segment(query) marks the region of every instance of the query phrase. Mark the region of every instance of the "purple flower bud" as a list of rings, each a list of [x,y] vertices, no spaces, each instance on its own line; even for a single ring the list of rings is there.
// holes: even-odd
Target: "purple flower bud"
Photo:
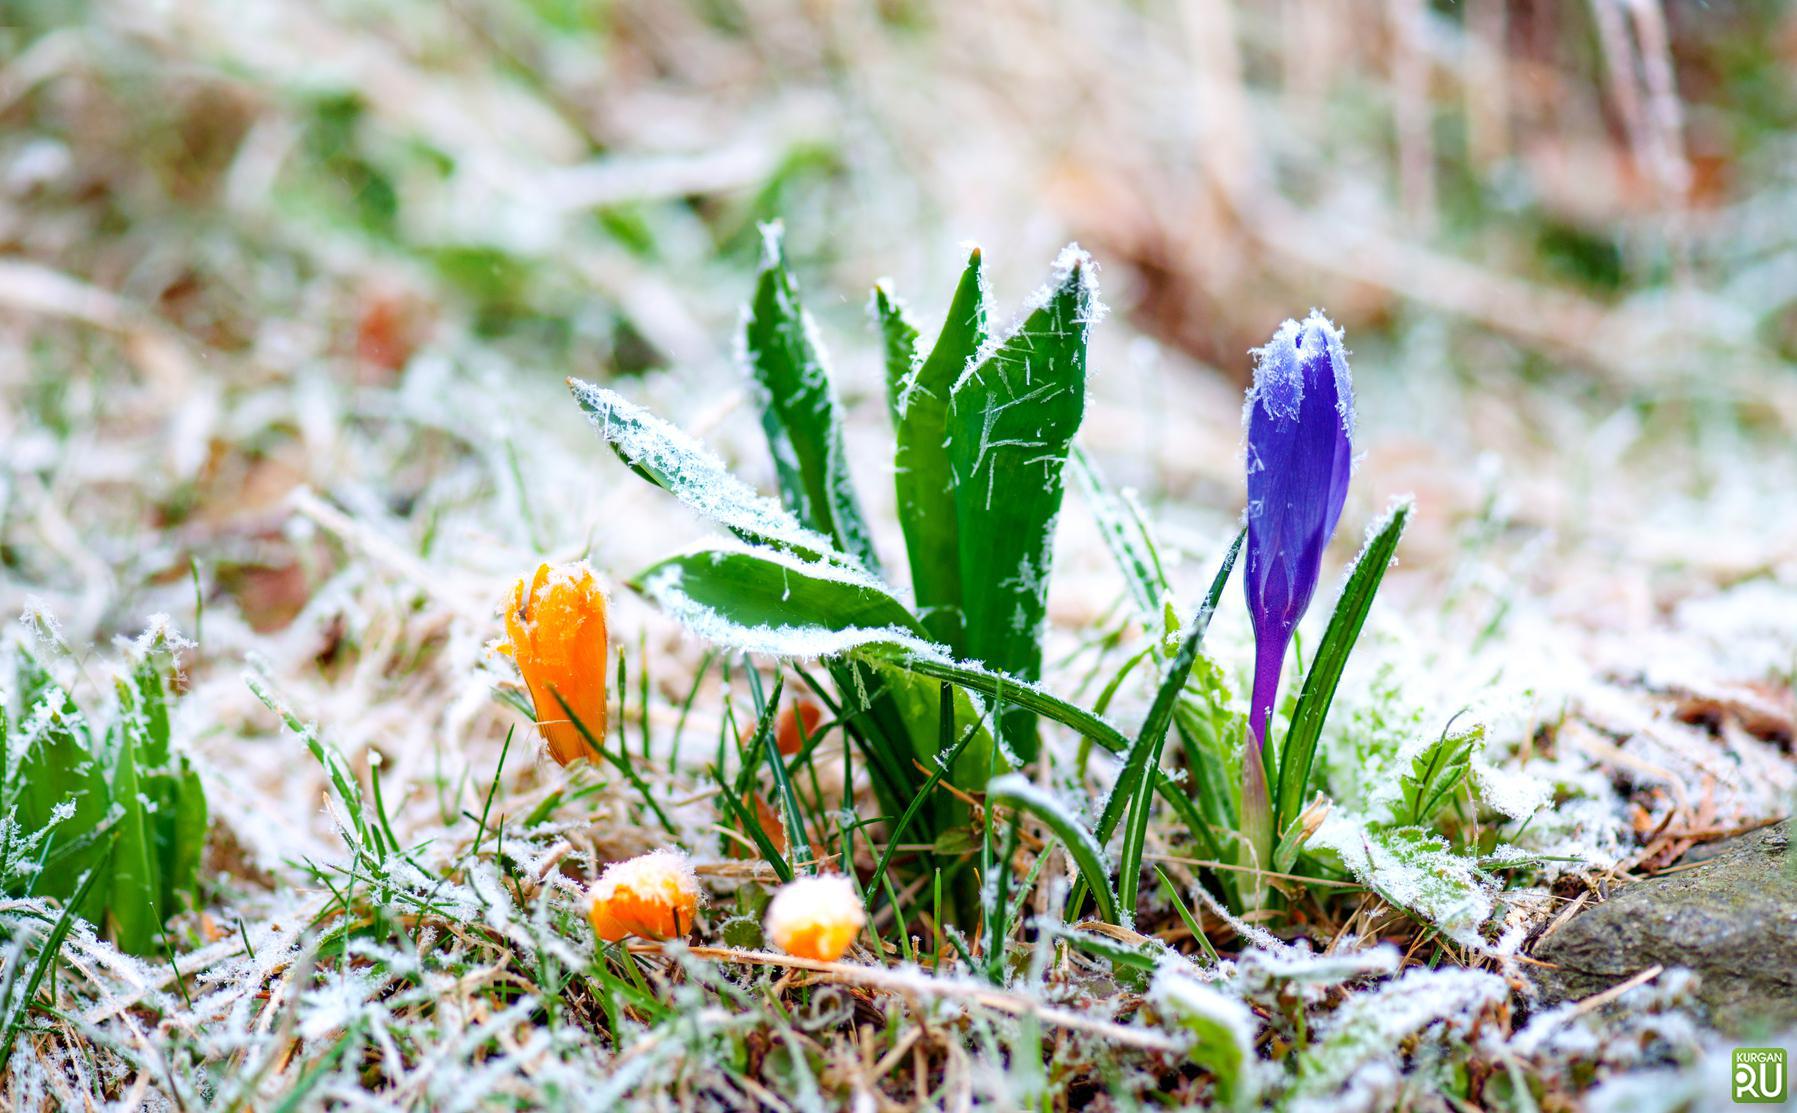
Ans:
[[[1341,332],[1315,309],[1302,323],[1286,320],[1265,347],[1257,350],[1254,380],[1245,404],[1247,495],[1246,594],[1256,638],[1256,665],[1250,711],[1253,756],[1258,759],[1277,694],[1285,654],[1296,626],[1310,604],[1319,576],[1321,557],[1342,512],[1351,472],[1354,419],[1352,384]]]

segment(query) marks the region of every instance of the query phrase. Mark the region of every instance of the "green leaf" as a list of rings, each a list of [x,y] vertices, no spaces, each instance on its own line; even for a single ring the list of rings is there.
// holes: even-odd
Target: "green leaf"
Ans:
[[[835,552],[830,538],[804,526],[776,501],[761,495],[733,475],[718,458],[696,440],[613,391],[571,378],[569,388],[593,425],[624,463],[640,476],[670,493],[690,508],[721,525],[746,542],[785,549],[816,559]]]
[[[896,435],[894,466],[898,514],[905,536],[916,605],[922,622],[933,638],[957,654],[964,653],[960,553],[956,505],[948,450],[950,394],[956,382],[987,340],[987,309],[980,250],[975,247],[953,297],[941,331],[927,359],[916,361],[917,334],[883,286],[876,289],[875,303],[887,349],[888,394]]]
[[[874,287],[872,302],[872,312],[881,333],[889,413],[897,427],[902,416],[905,389],[917,370],[919,332],[906,313],[903,303],[894,296],[884,279]]]
[[[377,863],[384,857],[379,837],[371,833],[362,791],[353,771],[337,749],[320,736],[315,726],[302,721],[294,711],[282,704],[260,678],[250,675],[246,680],[253,694],[283,721],[290,730],[301,738],[314,758],[326,772],[354,830],[344,832],[353,838],[352,850]]]
[[[996,778],[987,785],[986,793],[987,803],[1004,805],[1029,812],[1043,822],[1065,845],[1082,879],[1097,901],[1101,917],[1109,923],[1120,924],[1117,901],[1104,860],[1102,849],[1092,833],[1053,798],[1022,775],[1013,773]]]
[[[1401,801],[1398,806],[1397,820],[1400,825],[1427,826],[1451,799],[1454,793],[1467,777],[1473,752],[1483,741],[1485,729],[1481,726],[1451,734],[1451,724],[1436,741],[1429,744],[1414,757],[1400,780]]]
[[[200,867],[208,831],[208,807],[200,777],[184,756],[179,756],[175,777],[173,819],[167,825],[159,843],[163,853],[164,915],[180,911],[180,898],[184,895],[197,898]]]
[[[1357,639],[1385,573],[1391,562],[1412,506],[1406,501],[1398,503],[1371,532],[1371,538],[1352,569],[1306,676],[1280,752],[1278,782],[1274,796],[1274,832],[1284,830],[1303,803],[1325,719],[1344,668]]]
[[[118,748],[112,786],[113,798],[121,804],[122,814],[113,846],[112,867],[106,899],[109,923],[115,943],[125,952],[141,955],[153,953],[162,928],[162,882],[152,836],[147,825],[137,761],[137,748],[126,739]]]
[[[1139,975],[1150,973],[1169,958],[1170,949],[1156,939],[1137,945],[1091,931],[1050,923],[1045,929],[1055,938],[1063,940],[1076,948],[1110,963],[1115,968],[1135,973],[1131,979],[1139,987],[1147,981]]]
[[[1177,653],[1169,664],[1160,687],[1103,810],[1096,831],[1098,838],[1107,839],[1127,805],[1128,813],[1119,866],[1119,901],[1133,914],[1149,813],[1153,801],[1154,778],[1147,774],[1159,768],[1162,750],[1181,694],[1245,538],[1244,529],[1231,544],[1199,610],[1190,623]]]
[[[925,656],[905,656],[901,654],[891,661],[897,667],[930,678],[949,681],[960,687],[980,694],[993,701],[1019,705],[1071,729],[1115,754],[1124,754],[1131,743],[1118,729],[1099,715],[1057,697],[1037,686],[963,662],[952,662]],[[1164,801],[1174,808],[1184,822],[1202,837],[1209,824],[1185,795],[1183,788],[1161,771],[1156,770],[1156,788]],[[885,647],[871,644],[863,651],[872,654],[890,652]]]
[[[1226,675],[1216,663],[1200,653],[1189,678],[1186,690],[1175,710],[1175,724],[1193,781],[1193,795],[1208,824],[1217,831],[1235,831],[1238,821],[1236,795],[1241,776],[1241,763],[1247,718],[1233,707],[1231,690]],[[1221,854],[1221,846],[1213,846],[1213,851]]]
[[[1007,338],[961,376],[950,391],[948,459],[953,480],[965,630],[963,651],[991,668],[1027,679],[1039,677],[1054,529],[1063,497],[1063,474],[1067,453],[1084,413],[1087,337],[1096,309],[1094,266],[1084,254],[1070,248],[1057,265],[1058,275],[1045,300]],[[1034,758],[1036,744],[1033,715],[1021,708],[1008,711],[1000,733],[1022,759]]]
[[[107,773],[95,750],[88,725],[68,694],[28,652],[19,655],[20,687],[32,697],[20,728],[36,727],[36,738],[29,735],[17,768],[17,822],[28,837],[45,831],[51,854],[59,847],[79,843],[82,849],[60,858],[60,868],[39,873],[30,882],[32,895],[68,898],[78,877],[99,866],[110,844],[87,836],[106,825],[111,800]],[[75,910],[85,918],[98,923],[102,916],[107,886],[102,884],[93,888]],[[67,814],[58,819],[59,807]]]
[[[779,552],[702,548],[658,562],[632,579],[630,585],[697,634],[716,643],[783,658],[834,657],[869,644],[891,644],[929,652],[932,648],[919,622],[881,583],[841,566],[803,561]]]
[[[782,883],[792,880],[792,868],[776,846],[753,807],[743,807],[729,783],[719,771],[712,769],[719,791],[717,801],[724,811],[724,817],[748,832],[767,865],[771,865]]]
[[[776,675],[773,691],[767,698],[763,715],[757,724],[756,744],[761,748],[780,798],[782,818],[792,862],[801,870],[815,859],[806,831],[804,814],[790,780],[784,759],[773,739],[775,717],[784,688],[785,676]]]
[[[1064,700],[1029,682],[989,670],[968,662],[957,662],[924,656],[900,656],[893,657],[893,664],[908,671],[939,680],[946,680],[993,700],[1020,707],[1060,723],[1114,753],[1128,751],[1130,741],[1113,725],[1097,714]]]
[[[756,289],[744,322],[744,350],[750,371],[761,390],[761,415],[785,503],[807,527],[834,538],[838,548],[877,574],[878,561],[851,482],[844,450],[841,419],[813,321],[801,305],[796,284],[785,261],[780,224],[763,225],[763,253]]]
[[[934,789],[954,765],[960,755],[981,731],[981,724],[975,723],[950,750],[943,754],[936,767],[907,805],[896,823],[892,825],[888,837],[888,842],[865,889],[870,901],[876,892],[887,871],[890,861],[919,811],[930,798]],[[942,835],[937,840],[939,848]]]
[[[119,685],[124,744],[134,750],[133,765],[139,788],[129,795],[115,789],[114,800],[127,801],[141,794],[151,805],[142,819],[149,854],[158,883],[157,902],[159,925],[181,907],[183,900],[197,897],[198,871],[207,830],[207,808],[202,785],[186,756],[172,751],[169,723],[169,699],[164,677],[172,659],[166,642],[158,641],[145,650]],[[115,861],[120,869],[131,860],[129,832],[123,832]],[[155,935],[145,944],[153,948]]]

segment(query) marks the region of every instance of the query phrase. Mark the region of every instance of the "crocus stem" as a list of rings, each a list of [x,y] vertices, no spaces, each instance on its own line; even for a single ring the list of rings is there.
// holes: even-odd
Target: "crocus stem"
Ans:
[[[1273,836],[1273,809],[1268,790],[1268,780],[1262,760],[1262,747],[1259,739],[1251,730],[1247,737],[1242,767],[1242,784],[1238,854],[1238,865],[1257,870],[1265,870],[1271,868]],[[1241,888],[1245,906],[1256,909],[1263,906],[1267,883],[1265,878],[1258,874],[1248,874],[1248,883]]]
[[[1268,637],[1258,643],[1249,723],[1242,768],[1241,821],[1240,833],[1244,842],[1242,865],[1262,870],[1271,868],[1273,844],[1274,807],[1269,788],[1272,772],[1264,744],[1269,732],[1271,713],[1276,700],[1285,651],[1285,638]],[[1253,883],[1245,890],[1251,907],[1262,905],[1266,886],[1264,879],[1251,875]]]
[[[1261,760],[1263,775],[1270,780],[1272,772],[1270,756],[1264,753],[1263,745],[1268,737],[1272,712],[1276,702],[1288,639],[1277,637],[1258,638],[1249,723],[1253,751]]]

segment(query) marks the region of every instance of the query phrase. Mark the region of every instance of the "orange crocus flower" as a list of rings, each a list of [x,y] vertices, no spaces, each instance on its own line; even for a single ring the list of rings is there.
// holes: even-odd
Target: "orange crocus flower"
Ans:
[[[539,728],[552,758],[561,766],[591,755],[591,748],[568,713],[569,709],[596,741],[604,738],[607,715],[607,651],[606,600],[590,569],[583,563],[554,566],[544,563],[528,581],[521,578],[513,588],[505,618],[509,642],[498,649],[514,659],[531,693]]]
[[[775,896],[768,907],[766,922],[767,935],[786,953],[799,957],[834,962],[844,954],[864,925],[866,919],[861,900],[849,880],[840,874],[798,878],[787,884]]]
[[[621,862],[609,864],[590,893],[589,917],[598,938],[606,942],[617,942],[630,935],[658,941],[682,937],[692,928],[701,894],[688,858],[678,850],[664,848]]]

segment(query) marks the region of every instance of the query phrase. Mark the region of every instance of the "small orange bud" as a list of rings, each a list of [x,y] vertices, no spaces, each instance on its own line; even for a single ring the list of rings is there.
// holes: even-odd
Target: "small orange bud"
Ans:
[[[768,935],[782,950],[793,956],[834,962],[844,954],[865,923],[866,918],[861,901],[849,880],[839,874],[801,878],[788,883],[776,894],[769,906],[765,921]]]
[[[604,738],[607,713],[607,650],[606,601],[590,570],[582,563],[556,566],[541,564],[532,579],[517,581],[505,617],[509,642],[499,649],[514,659],[529,688],[539,727],[552,758],[563,766],[592,753],[581,732],[557,698],[558,694],[595,740]]]
[[[788,850],[784,819],[770,804],[768,796],[759,790],[753,788],[743,793],[742,804],[745,810],[752,809],[758,822],[776,850],[783,856]],[[750,843],[746,844],[732,840],[727,850],[730,857],[755,859],[759,851]],[[747,836],[748,830],[745,824],[739,823],[734,827]]]
[[[780,754],[787,757],[795,756],[811,738],[815,738],[822,721],[822,711],[816,703],[808,699],[801,698],[779,709],[774,728],[774,741]],[[741,741],[746,746],[754,737],[756,724],[751,723],[742,730]]]
[[[597,936],[605,942],[616,942],[630,935],[661,941],[684,936],[694,924],[700,893],[699,886],[687,857],[678,850],[664,848],[621,862],[609,864],[591,891],[589,917]]]
[[[822,712],[818,705],[810,700],[801,699],[781,710],[776,722],[775,739],[779,754],[790,757],[800,752],[807,740],[815,737],[822,720]]]

